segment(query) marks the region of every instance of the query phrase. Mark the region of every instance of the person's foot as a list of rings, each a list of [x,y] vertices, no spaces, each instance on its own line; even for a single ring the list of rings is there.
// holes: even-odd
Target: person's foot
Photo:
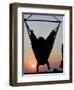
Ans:
[[[54,70],[50,68],[49,70],[48,68],[48,72],[52,72]]]
[[[52,68],[48,67],[49,70]]]

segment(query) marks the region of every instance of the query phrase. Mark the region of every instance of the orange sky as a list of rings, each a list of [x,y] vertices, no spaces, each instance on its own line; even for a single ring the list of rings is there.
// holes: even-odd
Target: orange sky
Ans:
[[[31,48],[27,48],[23,51],[25,51],[24,58],[24,71],[25,73],[29,73],[36,72],[36,68],[37,62],[33,52]],[[61,50],[57,48],[54,47],[51,53],[49,58],[48,59],[49,63],[51,68],[58,68],[61,60],[62,59],[61,54]],[[48,69],[46,64],[44,65],[39,66],[39,70],[40,72],[43,71],[47,71]]]

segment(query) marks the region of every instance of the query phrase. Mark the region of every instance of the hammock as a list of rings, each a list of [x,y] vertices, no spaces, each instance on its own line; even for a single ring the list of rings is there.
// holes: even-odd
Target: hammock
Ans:
[[[58,30],[60,26],[61,21],[57,20],[59,19],[54,16],[53,17],[58,21],[44,20],[34,20],[28,19],[33,15],[31,15],[26,19],[24,19],[25,24],[27,29],[28,35],[29,35],[32,47],[32,49],[36,58],[37,62],[37,73],[38,71],[39,65],[42,65],[47,64],[49,70],[50,68],[48,61],[48,57],[49,57],[53,47],[54,43]],[[31,31],[28,24],[27,25],[27,21],[32,21],[45,22],[49,22],[58,23],[58,26],[55,28],[56,29],[52,31],[49,35],[45,41],[43,37],[40,37],[37,39],[33,32],[34,31]]]

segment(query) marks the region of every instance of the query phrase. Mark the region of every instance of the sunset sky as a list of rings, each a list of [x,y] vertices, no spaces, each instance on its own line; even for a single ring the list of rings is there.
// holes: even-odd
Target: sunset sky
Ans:
[[[25,28],[25,23],[23,23],[24,25],[23,24],[24,28],[23,26],[24,32],[24,73],[36,73],[36,68],[37,62],[31,47],[32,47],[31,44],[27,31],[26,26]],[[52,68],[50,69],[58,68],[62,59],[61,51],[63,40],[63,25],[62,22],[59,28],[59,32],[58,30],[57,36],[55,40],[55,42],[51,53],[48,59],[50,67]],[[45,38],[46,39],[52,30],[57,27],[58,23],[46,22],[39,22],[33,21],[35,22],[31,21],[31,22],[29,21],[27,22],[30,28],[31,29],[32,29],[37,38],[40,37],[40,36]],[[41,19],[46,20],[54,20],[56,21],[55,17],[54,19],[52,15],[32,15],[34,16],[30,17],[30,19],[39,19],[43,20]],[[45,72],[43,71],[48,72],[48,69],[46,64],[44,65],[40,65],[39,68],[39,72]],[[60,16],[56,15],[57,18],[61,21],[63,21],[63,16],[59,15]],[[26,18],[30,15],[28,14],[24,14],[24,17],[22,18]]]

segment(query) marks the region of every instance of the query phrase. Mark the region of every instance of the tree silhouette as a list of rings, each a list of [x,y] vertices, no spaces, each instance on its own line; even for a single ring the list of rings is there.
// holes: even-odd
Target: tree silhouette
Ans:
[[[62,55],[62,58],[60,66],[63,70],[63,43],[62,45],[61,51]]]

